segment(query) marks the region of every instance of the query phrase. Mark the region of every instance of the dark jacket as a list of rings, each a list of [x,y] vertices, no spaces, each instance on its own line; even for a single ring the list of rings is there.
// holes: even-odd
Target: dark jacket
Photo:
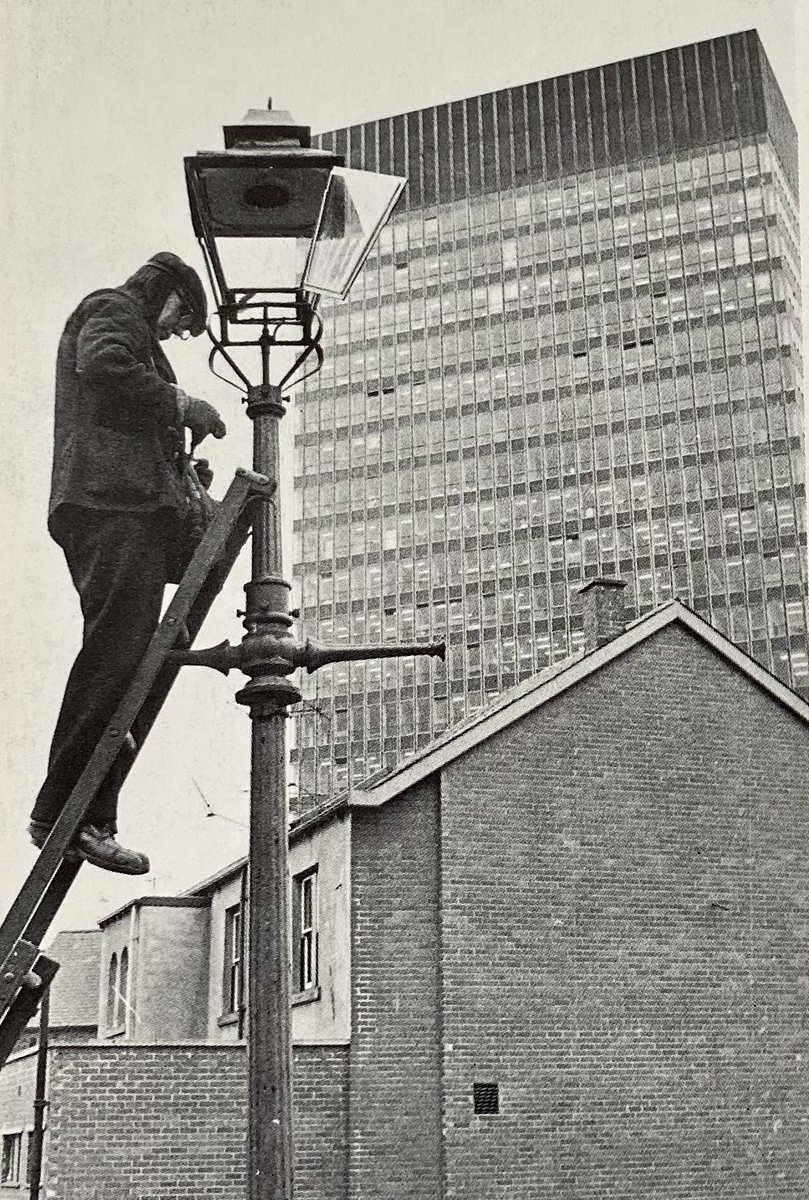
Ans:
[[[98,291],[85,298],[68,320],[60,341],[56,368],[54,454],[48,528],[57,541],[74,507],[116,511],[147,512],[165,509],[180,515],[186,506],[177,456],[182,437],[177,430],[175,376],[156,335],[156,320],[176,282],[165,268],[149,263],[133,275],[122,287]]]

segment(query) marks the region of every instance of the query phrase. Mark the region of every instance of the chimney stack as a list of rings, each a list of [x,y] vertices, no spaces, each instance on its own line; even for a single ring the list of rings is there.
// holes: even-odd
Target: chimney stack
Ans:
[[[585,642],[585,652],[590,652],[604,645],[622,633],[626,626],[626,615],[624,592],[626,581],[618,578],[597,577],[590,580],[579,589],[579,593],[583,598],[583,607]]]

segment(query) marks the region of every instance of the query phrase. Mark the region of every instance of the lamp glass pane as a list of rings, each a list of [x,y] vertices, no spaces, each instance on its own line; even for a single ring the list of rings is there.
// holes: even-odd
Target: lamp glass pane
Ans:
[[[278,288],[295,288],[300,274],[300,263],[303,258],[303,248],[308,244],[292,238],[220,237],[216,242],[225,279],[229,288],[235,291],[255,291]]]
[[[355,169],[335,167],[331,173],[302,281],[303,289],[345,298],[382,227],[388,218],[406,183],[403,178]]]

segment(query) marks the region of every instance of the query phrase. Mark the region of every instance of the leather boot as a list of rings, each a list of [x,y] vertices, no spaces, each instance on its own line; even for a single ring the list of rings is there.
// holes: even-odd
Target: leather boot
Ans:
[[[74,844],[83,858],[90,863],[108,871],[130,875],[146,875],[150,869],[149,859],[145,854],[123,847],[115,839],[113,832],[109,827],[87,824],[82,827],[76,836]]]

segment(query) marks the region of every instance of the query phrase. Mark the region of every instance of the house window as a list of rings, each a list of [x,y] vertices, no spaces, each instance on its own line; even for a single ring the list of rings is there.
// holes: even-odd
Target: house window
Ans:
[[[124,948],[120,956],[119,980],[116,998],[116,1026],[122,1028],[126,1025],[128,1005],[128,974],[129,970],[128,957],[128,949]]]
[[[240,1011],[242,1003],[243,985],[242,954],[242,921],[241,906],[237,904],[227,909],[225,915],[224,971],[223,980],[223,1014],[228,1015]]]
[[[106,1015],[108,1029],[113,1030],[117,1024],[116,1012],[117,1006],[118,970],[118,956],[114,952],[110,959],[108,971]]]
[[[317,987],[318,954],[317,939],[317,869],[296,876],[293,881],[293,946],[295,950],[295,968],[293,986],[294,992],[303,992]]]
[[[25,1183],[28,1188],[32,1181],[32,1172],[34,1153],[34,1141],[35,1135],[33,1130],[28,1130],[26,1141],[26,1164]]]
[[[22,1132],[15,1132],[3,1134],[2,1141],[2,1170],[0,1176],[0,1184],[19,1186],[20,1180]]]
[[[119,1032],[125,1028],[126,1022],[129,965],[128,960],[128,949],[124,948],[120,955],[113,953],[109,962],[107,982],[106,1011],[107,1028],[110,1033]]]

